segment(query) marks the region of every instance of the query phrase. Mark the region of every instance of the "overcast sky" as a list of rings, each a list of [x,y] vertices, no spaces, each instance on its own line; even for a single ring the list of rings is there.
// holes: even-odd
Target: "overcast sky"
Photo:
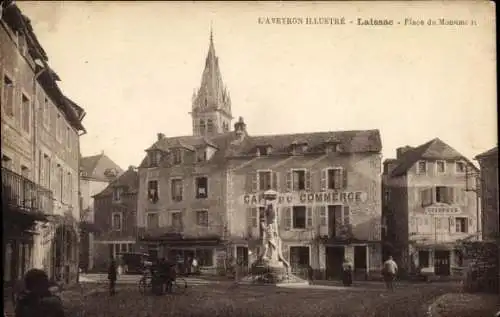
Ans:
[[[213,24],[215,45],[224,81],[231,93],[233,117],[243,116],[250,134],[266,134],[365,129],[381,129],[384,158],[393,157],[398,146],[419,145],[437,136],[469,158],[497,144],[496,71],[494,20],[494,7],[487,3],[382,3],[343,2],[320,4],[291,2],[279,4],[265,3],[83,2],[60,2],[17,2],[31,20],[36,33],[49,57],[49,63],[61,77],[60,85],[66,95],[87,110],[84,124],[89,133],[81,138],[82,156],[97,154],[103,151],[123,168],[139,164],[158,132],[171,136],[191,134],[191,97],[194,89],[199,87],[209,42],[210,24]],[[476,20],[478,26],[356,26],[357,18],[392,18],[403,23],[405,18],[423,19],[440,18]],[[259,24],[260,17],[320,17],[346,17],[346,25]]]

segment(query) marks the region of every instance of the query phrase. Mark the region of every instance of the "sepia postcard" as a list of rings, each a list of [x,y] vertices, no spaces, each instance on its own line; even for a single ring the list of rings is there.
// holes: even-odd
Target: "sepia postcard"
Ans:
[[[495,2],[483,1],[171,1],[2,1],[0,8],[0,74],[3,242],[4,316],[158,317],[163,316],[371,316],[375,317],[428,316],[500,316],[500,227],[498,190],[497,69]]]

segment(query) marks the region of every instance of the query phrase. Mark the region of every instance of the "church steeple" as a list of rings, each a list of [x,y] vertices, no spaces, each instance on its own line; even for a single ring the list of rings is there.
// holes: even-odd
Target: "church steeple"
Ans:
[[[212,26],[210,32],[209,47],[205,62],[205,67],[203,72],[199,89],[193,95],[192,102],[193,134],[206,136],[221,133],[228,131],[231,125],[232,114],[231,113],[231,100],[227,89],[223,83],[218,60],[215,50]]]

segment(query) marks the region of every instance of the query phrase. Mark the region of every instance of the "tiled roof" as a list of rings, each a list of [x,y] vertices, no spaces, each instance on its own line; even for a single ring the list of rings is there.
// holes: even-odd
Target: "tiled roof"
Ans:
[[[272,155],[277,154],[290,153],[289,148],[293,142],[303,142],[308,144],[308,152],[314,152],[323,151],[324,144],[333,140],[340,145],[342,152],[351,153],[373,152],[378,153],[382,150],[380,134],[378,130],[362,130],[360,131],[347,131],[325,132],[273,135],[246,136],[242,142],[232,142],[238,139],[234,131],[221,134],[212,137],[190,136],[185,136],[166,138],[156,141],[148,150],[156,149],[167,152],[172,148],[176,147],[180,144],[189,149],[199,148],[205,145],[210,144],[218,149],[212,160],[221,162],[231,157],[244,156],[251,156],[256,155],[256,146],[272,146]],[[147,162],[145,157],[140,166],[144,167]]]
[[[480,154],[475,157],[476,161],[478,159],[486,158],[489,157],[498,156],[498,146]]]
[[[115,180],[108,185],[104,190],[93,196],[96,197],[103,196],[112,194],[114,188],[119,187],[125,187],[125,193],[137,193],[139,186],[139,180],[137,171],[130,168],[126,171]]]
[[[119,175],[123,170],[119,166],[103,153],[97,155],[85,157],[80,157],[80,172],[84,172],[84,176],[92,178],[101,179],[107,179],[105,173],[107,169],[115,169]]]
[[[391,176],[400,176],[404,174],[418,161],[424,159],[434,160],[438,159],[445,160],[450,160],[463,159],[469,161],[464,156],[444,142],[438,138],[436,138],[415,148],[407,150],[401,157],[396,160],[398,164],[391,173]]]

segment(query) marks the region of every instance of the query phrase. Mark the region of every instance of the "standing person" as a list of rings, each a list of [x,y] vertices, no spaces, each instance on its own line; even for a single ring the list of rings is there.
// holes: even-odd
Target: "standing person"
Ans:
[[[383,266],[383,270],[382,272],[387,289],[393,291],[394,289],[393,283],[395,279],[396,275],[398,271],[398,267],[392,256],[389,256],[387,260],[384,262]]]
[[[309,263],[306,268],[307,270],[307,272],[308,280],[311,285],[313,284],[313,280],[314,274],[313,274],[314,272],[312,267]]]
[[[344,258],[344,260],[342,266],[342,277],[343,285],[346,286],[350,286],[352,285],[352,281],[353,269],[352,264],[348,258]]]
[[[198,262],[196,258],[197,257],[193,257],[192,259],[191,266],[191,273],[193,274],[197,274],[198,272]]]
[[[21,295],[15,309],[15,317],[36,317],[40,316],[49,317],[64,317],[64,312],[62,303],[59,297],[52,294],[48,277],[46,273],[42,270],[36,269],[31,269],[26,274],[24,278],[24,283],[25,289]]]
[[[117,277],[117,267],[116,262],[114,258],[112,258],[108,269],[108,273],[109,287],[110,295],[114,295],[116,292],[115,288]]]

